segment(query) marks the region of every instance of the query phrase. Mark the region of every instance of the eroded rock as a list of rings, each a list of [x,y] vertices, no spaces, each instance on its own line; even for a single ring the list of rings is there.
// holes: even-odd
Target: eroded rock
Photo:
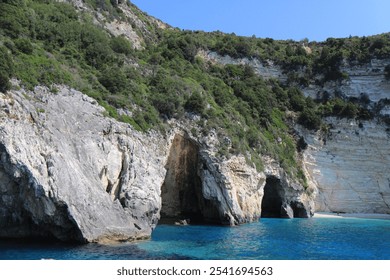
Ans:
[[[178,124],[165,135],[157,132],[141,133],[134,130],[130,125],[118,122],[105,116],[105,110],[94,100],[68,87],[58,86],[55,95],[44,87],[38,87],[32,92],[20,90],[0,95],[0,106],[4,109],[0,114],[0,237],[31,237],[54,238],[66,241],[91,242],[107,242],[148,238],[162,216],[176,220],[190,219],[192,223],[213,223],[233,225],[256,221],[260,218],[266,175],[247,164],[244,156],[234,156],[229,159],[215,157],[216,146],[219,140],[214,134],[201,139],[191,136]],[[295,201],[297,188],[284,191],[284,201]],[[288,180],[281,179],[284,187],[290,187]]]

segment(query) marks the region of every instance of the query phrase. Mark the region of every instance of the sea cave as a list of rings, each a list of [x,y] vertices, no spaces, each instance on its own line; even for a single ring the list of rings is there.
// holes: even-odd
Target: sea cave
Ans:
[[[199,145],[187,137],[178,134],[174,138],[166,165],[166,176],[161,188],[162,207],[160,213],[161,218],[159,223],[168,223],[170,224],[185,220],[192,224],[198,224],[211,223],[219,218],[218,211],[213,202],[204,198],[202,192],[202,182],[198,172],[200,164]]]

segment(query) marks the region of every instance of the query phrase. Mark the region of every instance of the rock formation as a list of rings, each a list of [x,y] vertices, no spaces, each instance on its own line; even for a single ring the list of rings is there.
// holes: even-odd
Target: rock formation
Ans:
[[[179,125],[165,135],[155,132],[145,134],[137,132],[129,125],[121,123],[107,117],[103,108],[94,100],[68,87],[58,86],[55,94],[44,87],[36,87],[34,91],[14,90],[0,96],[0,104],[2,108],[0,130],[0,192],[1,196],[0,213],[0,237],[41,237],[82,242],[104,242],[112,240],[129,240],[148,237],[157,224],[161,216],[178,220],[187,219],[196,222],[234,225],[258,220],[261,215],[261,206],[266,178],[265,174],[248,165],[243,157],[220,160],[214,156],[213,141],[219,141],[211,135],[199,140],[187,133]]]
[[[390,135],[385,126],[374,121],[339,120],[331,117],[327,122],[334,125],[325,136],[302,131],[309,146],[304,153],[304,162],[311,180],[317,189],[315,204],[316,211],[325,211],[345,213],[383,213],[390,214],[390,181],[389,170],[390,154],[389,141]]]
[[[361,64],[344,63],[340,68],[349,78],[342,81],[330,81],[321,86],[312,84],[302,89],[305,95],[314,99],[323,98],[325,93],[330,97],[339,96],[343,98],[363,99],[368,109],[374,112],[377,116],[373,120],[359,121],[348,119],[329,118],[323,121],[330,127],[328,133],[309,131],[297,125],[297,133],[308,143],[308,148],[303,153],[303,166],[306,171],[306,176],[309,180],[309,189],[304,195],[313,195],[315,202],[310,209],[317,211],[325,211],[347,213],[390,213],[390,153],[388,145],[390,137],[388,126],[380,118],[390,117],[388,101],[390,94],[390,82],[385,77],[385,67],[390,64],[390,59],[373,59],[369,63]],[[223,64],[244,64],[254,67],[257,74],[265,78],[276,78],[283,82],[286,78],[281,69],[270,62],[267,66],[254,59],[234,59],[227,56],[220,56],[213,52],[201,52],[200,55],[211,62]],[[267,181],[276,187],[269,190],[265,186],[265,196],[269,195],[275,203],[270,205],[269,216],[280,216],[284,213],[289,216],[295,216],[286,202],[284,191],[290,189],[291,183],[280,188],[280,177],[267,175]],[[282,212],[278,211],[277,205],[282,205]],[[302,200],[312,204],[310,198]],[[297,195],[300,192],[292,192]],[[267,204],[263,205],[267,208]]]
[[[265,168],[266,182],[264,189],[264,196],[262,202],[262,217],[291,218],[309,218],[313,216],[314,212],[314,198],[313,194],[314,190],[311,186],[306,190],[302,185],[292,181],[287,175],[285,171],[275,162],[268,157],[265,161],[266,169]]]
[[[54,237],[63,240],[92,241],[101,241],[107,238],[117,240],[148,237],[159,219],[160,189],[165,172],[162,162],[164,158],[164,146],[158,137],[143,137],[132,130],[129,126],[121,124],[104,117],[102,108],[92,99],[80,93],[65,87],[60,87],[55,95],[48,92],[46,88],[41,87],[32,92],[13,92],[1,96],[1,104],[3,111],[0,129],[1,155],[0,173],[2,178],[0,186],[2,202],[0,208],[0,236],[25,237],[25,236]]]
[[[308,186],[304,187],[290,176],[276,161],[270,158],[263,158],[265,170],[259,171],[248,163],[244,155],[220,156],[217,152],[221,140],[212,129],[205,137],[191,132],[197,125],[188,118],[168,121],[170,129],[164,133],[151,130],[147,133],[138,132],[129,125],[109,118],[107,112],[93,99],[65,85],[53,85],[52,90],[38,85],[32,92],[21,89],[18,81],[13,80],[13,90],[0,95],[0,237],[22,238],[26,237],[53,238],[65,241],[90,242],[120,241],[148,238],[160,220],[164,221],[234,225],[255,221],[262,217],[311,217],[315,211],[382,213],[390,213],[390,179],[389,174],[390,152],[388,145],[390,135],[388,126],[384,125],[380,118],[390,117],[388,97],[390,93],[390,82],[384,78],[384,67],[390,64],[390,60],[373,60],[367,64],[344,64],[340,70],[350,76],[348,80],[328,82],[323,85],[310,85],[302,90],[306,95],[317,99],[326,95],[365,100],[367,108],[376,113],[376,119],[364,121],[328,118],[329,131],[309,131],[297,125],[296,131],[309,146],[301,154],[301,164],[308,179]],[[115,36],[122,35],[129,39],[135,49],[142,49],[147,41],[153,41],[156,35],[148,31],[148,24],[152,23],[160,28],[168,27],[152,17],[141,20],[137,15],[140,11],[133,10],[121,0],[112,1],[124,14],[129,21],[117,19],[108,20],[101,9],[93,10],[81,0],[61,0],[72,3],[77,9],[90,12],[93,21]],[[287,78],[281,67],[272,62],[246,58],[237,59],[198,49],[198,56],[211,63],[249,65],[262,77],[286,82]]]
[[[390,60],[373,60],[369,63],[356,65],[344,64],[341,70],[348,74],[349,79],[340,83],[328,82],[322,87],[312,85],[305,89],[305,94],[314,98],[319,97],[325,92],[331,95],[339,94],[346,98],[365,99],[366,106],[377,115],[373,120],[359,121],[348,119],[329,118],[324,121],[330,126],[329,131],[313,133],[301,128],[298,129],[309,145],[308,149],[304,152],[304,161],[311,182],[317,189],[317,194],[315,206],[316,211],[324,211],[352,213],[381,213],[390,214],[390,152],[388,143],[390,138],[388,125],[384,124],[381,118],[389,116],[386,100],[390,97],[390,81],[386,80],[384,73],[385,66],[389,64]]]

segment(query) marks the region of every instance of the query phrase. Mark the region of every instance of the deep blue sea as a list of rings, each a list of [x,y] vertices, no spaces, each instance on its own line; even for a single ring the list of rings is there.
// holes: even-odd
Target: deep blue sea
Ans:
[[[343,218],[281,219],[269,219],[263,218],[259,222],[235,227],[203,226],[183,226],[159,225],[153,233],[151,240],[134,243],[126,243],[114,245],[101,245],[97,244],[79,245],[66,245],[59,243],[37,243],[0,240],[0,259],[16,260],[43,259],[63,259],[67,260],[78,259],[100,260],[163,259],[248,259],[275,260],[306,260],[310,259],[319,260],[361,260],[390,260],[390,220],[384,220]]]

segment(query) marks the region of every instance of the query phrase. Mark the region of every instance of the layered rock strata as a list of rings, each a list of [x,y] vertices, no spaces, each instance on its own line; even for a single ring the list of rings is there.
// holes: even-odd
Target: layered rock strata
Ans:
[[[381,60],[373,59],[369,63],[353,65],[346,63],[341,67],[341,71],[347,73],[349,78],[340,82],[329,82],[322,86],[313,86],[303,89],[305,94],[314,98],[322,98],[324,94],[346,98],[353,98],[364,103],[377,117],[371,120],[359,121],[348,119],[329,118],[325,120],[329,127],[329,131],[314,133],[298,128],[310,146],[304,153],[304,161],[311,183],[317,188],[316,211],[327,211],[343,213],[390,213],[390,157],[389,142],[390,138],[389,127],[381,121],[381,118],[389,116],[388,103],[390,96],[390,82],[385,77],[385,67],[390,64],[390,60]]]
[[[315,185],[317,191],[315,207],[316,211],[321,211],[345,213],[382,213],[390,214],[390,149],[389,145],[390,133],[385,125],[371,121],[340,120],[335,118],[330,118],[326,121],[333,126],[326,135],[316,134],[304,130],[300,131],[305,137],[308,147],[304,154],[304,161],[311,183]]]

